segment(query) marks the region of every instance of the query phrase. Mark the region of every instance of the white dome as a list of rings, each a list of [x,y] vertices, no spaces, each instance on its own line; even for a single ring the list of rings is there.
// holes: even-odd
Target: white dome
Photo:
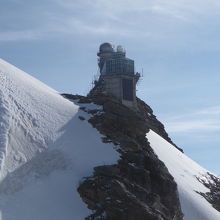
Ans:
[[[117,48],[117,52],[119,52],[123,53],[124,51],[123,47],[120,45],[118,45]]]
[[[113,52],[114,51],[112,45],[109,43],[104,43],[100,45],[99,51],[102,52]]]

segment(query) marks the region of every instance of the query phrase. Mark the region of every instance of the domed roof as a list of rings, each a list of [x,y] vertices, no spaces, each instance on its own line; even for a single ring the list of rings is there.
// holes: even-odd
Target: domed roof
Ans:
[[[104,43],[100,45],[99,50],[101,52],[113,52],[114,51],[112,45],[109,43]]]

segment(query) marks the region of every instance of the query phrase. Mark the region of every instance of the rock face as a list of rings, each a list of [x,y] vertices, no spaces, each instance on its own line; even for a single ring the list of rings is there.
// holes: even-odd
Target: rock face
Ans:
[[[209,173],[207,173],[207,175],[205,179],[210,181],[206,181],[203,179],[197,179],[201,182],[209,189],[210,189],[210,192],[205,193],[197,192],[201,195],[210,203],[211,203],[214,208],[220,212],[220,178],[218,178],[215,176]]]
[[[81,109],[93,115],[88,121],[104,136],[102,141],[105,143],[111,142],[115,144],[117,151],[121,154],[121,158],[116,165],[107,165],[95,167],[93,176],[87,177],[79,186],[78,191],[82,199],[87,205],[89,209],[93,210],[93,214],[85,218],[88,220],[169,220],[179,220],[183,219],[177,191],[177,186],[173,178],[169,173],[163,162],[160,161],[151,148],[146,138],[146,134],[150,128],[172,143],[164,129],[163,125],[159,122],[153,114],[152,109],[142,101],[138,99],[138,103],[139,111],[135,112],[123,105],[113,97],[106,95],[91,95],[86,97],[63,94],[70,99],[77,99],[79,103],[87,103],[92,102],[103,106],[103,111],[97,110],[93,110],[89,112],[84,108]]]

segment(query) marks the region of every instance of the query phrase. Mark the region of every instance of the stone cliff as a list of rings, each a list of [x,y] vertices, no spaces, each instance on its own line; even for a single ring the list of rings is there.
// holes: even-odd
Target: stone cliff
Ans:
[[[147,220],[180,220],[184,218],[181,209],[176,184],[163,162],[160,161],[151,148],[145,134],[151,129],[156,132],[175,146],[170,139],[163,126],[155,117],[151,108],[138,98],[138,111],[134,111],[123,105],[116,99],[112,96],[101,94],[91,94],[86,97],[74,95],[62,94],[67,98],[79,103],[93,103],[103,106],[103,111],[97,110],[87,110],[84,106],[80,109],[87,112],[93,116],[87,121],[104,136],[102,140],[105,143],[112,142],[117,148],[116,150],[121,154],[120,159],[117,164],[95,167],[93,175],[85,178],[83,182],[79,185],[78,191],[82,199],[93,212],[93,213],[85,219],[89,220]]]

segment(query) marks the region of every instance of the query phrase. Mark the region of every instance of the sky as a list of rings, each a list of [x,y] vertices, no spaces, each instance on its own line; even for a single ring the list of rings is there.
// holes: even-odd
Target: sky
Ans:
[[[171,138],[186,154],[206,168],[220,176],[220,163],[219,159],[220,151],[220,69],[220,2],[216,0],[135,0],[82,0],[1,0],[0,15],[0,57],[30,74],[62,93],[69,93],[86,95],[92,87],[92,80],[98,75],[97,54],[99,45],[104,42],[109,42],[115,45],[121,45],[126,49],[128,57],[135,60],[136,71],[143,72],[143,76],[138,85],[137,95],[152,107],[157,118],[163,123]]]

